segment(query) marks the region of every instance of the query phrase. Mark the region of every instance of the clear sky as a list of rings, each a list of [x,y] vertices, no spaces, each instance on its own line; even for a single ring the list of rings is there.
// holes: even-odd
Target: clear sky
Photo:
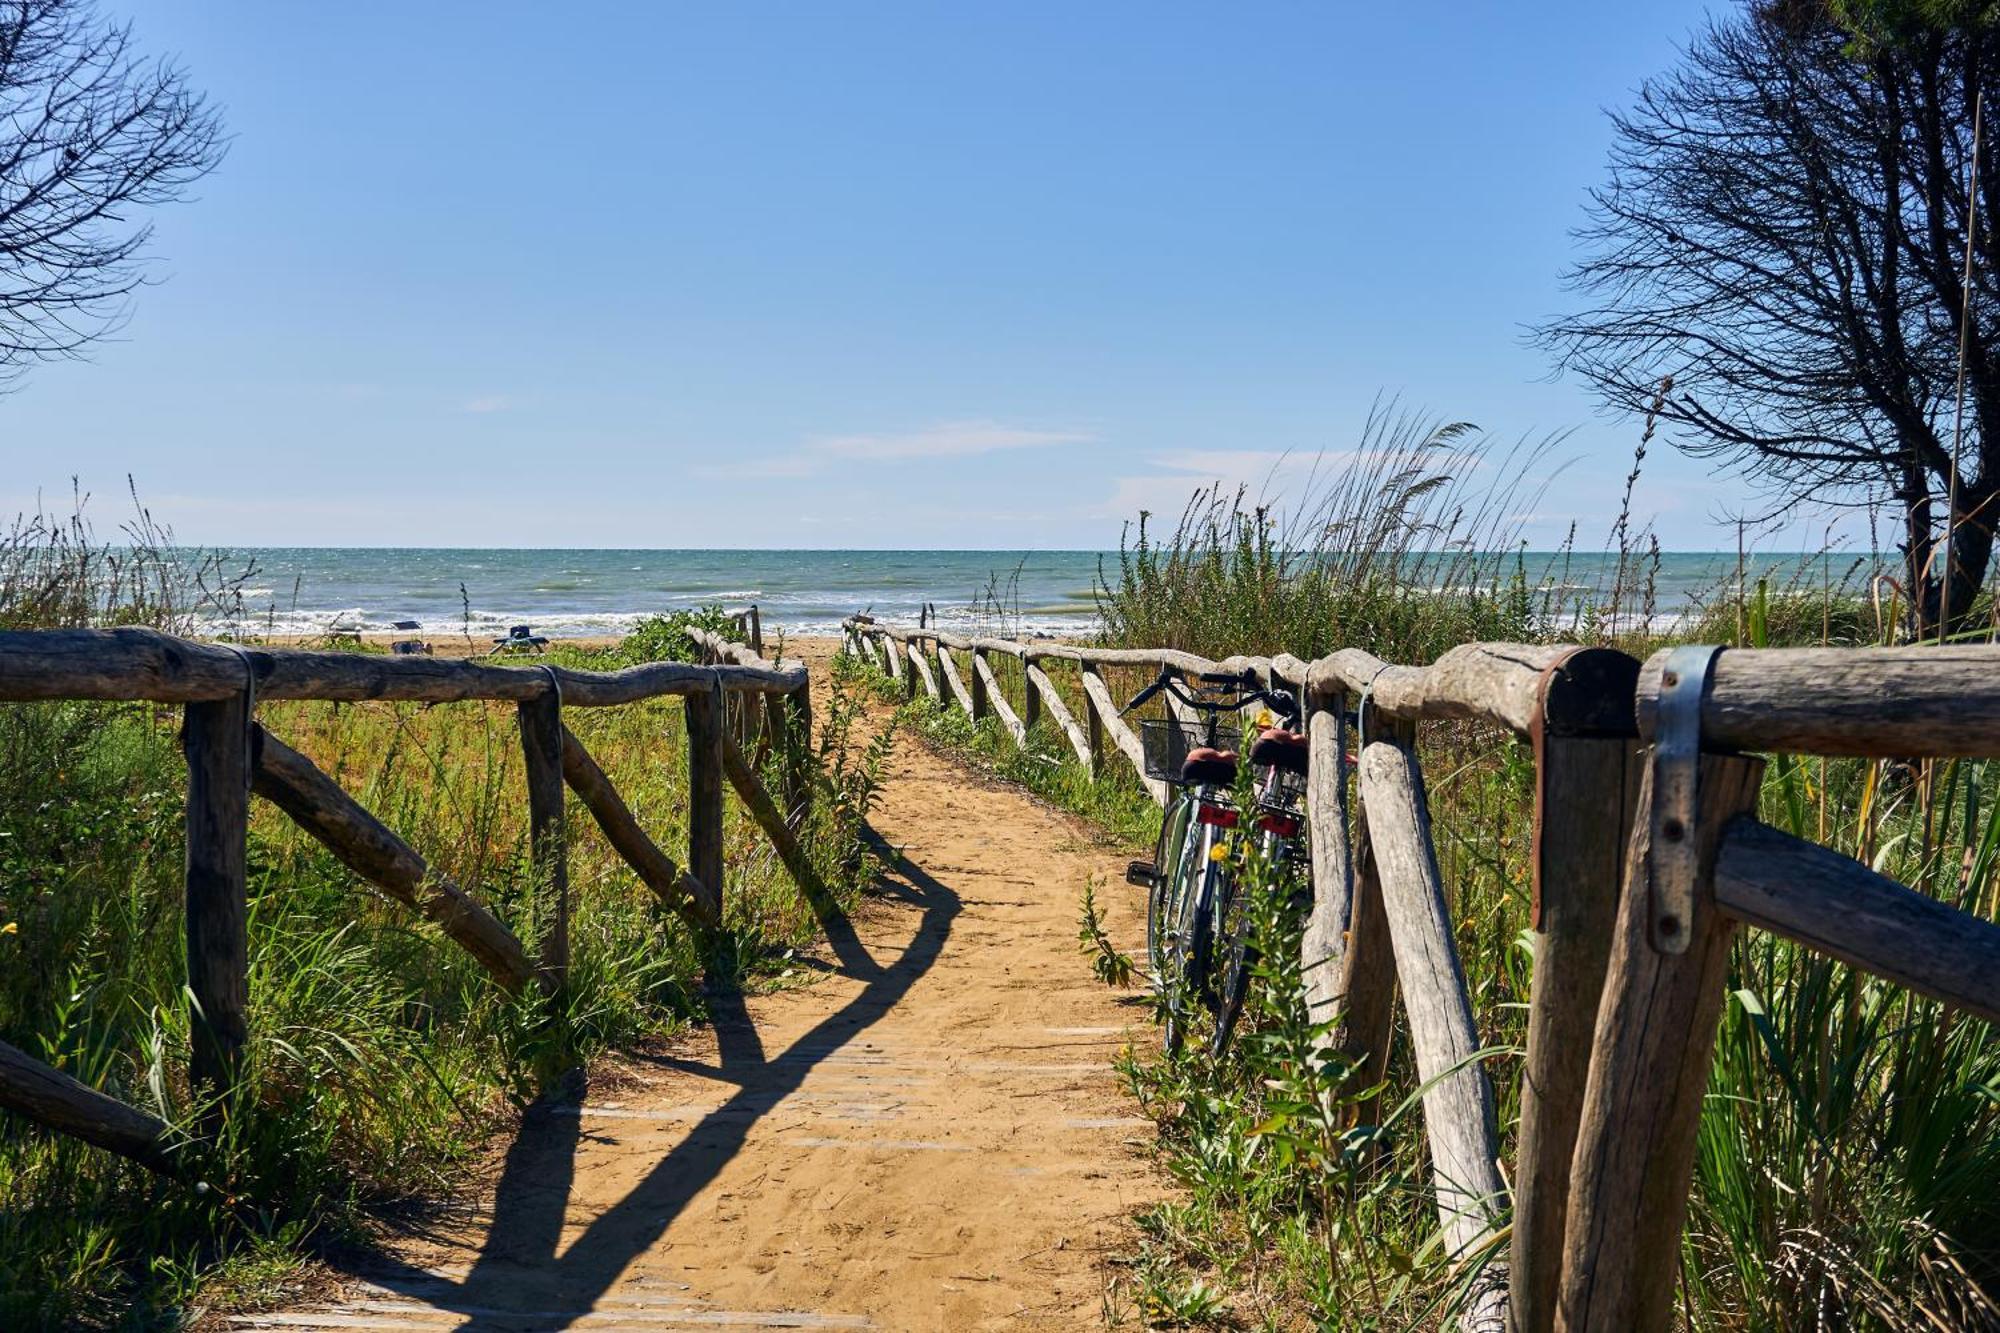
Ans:
[[[1532,537],[1553,541],[1574,515],[1598,545],[1615,509],[1638,426],[1598,416],[1578,384],[1550,381],[1522,328],[1566,303],[1558,278],[1609,140],[1603,112],[1665,66],[1704,12],[1695,4],[1438,4],[661,3],[581,4],[105,0],[151,52],[175,54],[225,109],[234,146],[194,201],[160,214],[155,277],[120,336],[83,363],[42,368],[0,403],[0,503],[18,510],[82,477],[101,522],[121,517],[124,474],[184,539],[235,544],[1093,547],[1140,507],[1176,510],[1193,483],[1216,476],[1262,482],[1276,456],[1348,449],[1378,394],[1507,436],[1574,429]],[[1638,506],[1678,549],[1731,545],[1713,517],[1746,501],[1743,485],[1656,448]]]

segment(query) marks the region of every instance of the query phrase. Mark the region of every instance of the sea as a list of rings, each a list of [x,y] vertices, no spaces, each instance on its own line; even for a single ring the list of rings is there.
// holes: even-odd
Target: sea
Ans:
[[[705,606],[758,607],[763,625],[796,634],[827,634],[856,612],[912,624],[930,606],[940,623],[1027,635],[1085,634],[1097,623],[1100,580],[1118,578],[1118,553],[1093,551],[312,548],[232,549],[226,566],[244,575],[226,610],[212,617],[212,629],[307,636],[345,627],[376,633],[415,623],[414,634],[499,633],[521,623],[551,637],[616,636],[650,615]],[[1737,580],[1736,552],[1664,552],[1655,581],[1658,618],[1671,621]],[[1518,560],[1532,587],[1574,601],[1611,585],[1616,560],[1607,554],[1524,551],[1501,558],[1509,572]],[[1859,556],[1766,552],[1749,558],[1746,575],[1752,587],[1760,574],[1818,589],[1824,579],[1854,588]]]

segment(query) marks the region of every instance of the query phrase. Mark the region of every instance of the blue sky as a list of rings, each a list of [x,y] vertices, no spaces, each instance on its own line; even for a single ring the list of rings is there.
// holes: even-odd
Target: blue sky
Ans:
[[[108,0],[150,51],[176,54],[226,110],[234,147],[194,201],[160,215],[154,277],[120,336],[83,363],[41,368],[0,404],[0,503],[18,510],[82,477],[104,522],[120,517],[124,474],[185,539],[231,544],[1099,547],[1140,507],[1175,508],[1195,482],[1217,477],[1263,483],[1276,459],[1349,449],[1378,395],[1508,436],[1573,429],[1529,535],[1552,541],[1575,516],[1597,544],[1615,512],[1637,425],[1600,417],[1576,383],[1550,382],[1522,327],[1566,304],[1558,279],[1609,140],[1603,112],[1664,66],[1704,12],[1696,5],[760,4],[276,3]],[[1742,484],[1657,448],[1639,499],[1670,547],[1728,546],[1714,515],[1747,502]]]

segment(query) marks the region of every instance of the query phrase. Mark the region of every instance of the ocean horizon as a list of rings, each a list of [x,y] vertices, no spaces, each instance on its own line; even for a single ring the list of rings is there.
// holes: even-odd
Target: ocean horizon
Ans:
[[[414,620],[422,633],[484,635],[524,622],[553,637],[619,635],[649,616],[711,605],[758,605],[764,626],[796,634],[833,634],[846,616],[865,611],[892,622],[915,621],[926,603],[934,604],[941,623],[1057,635],[1086,632],[1097,622],[1097,579],[1117,575],[1117,551],[670,549],[374,547],[226,547],[230,568],[251,570],[226,609],[209,616],[211,630],[253,634],[314,635],[338,626],[380,633]],[[1662,552],[1655,585],[1660,618],[1679,618],[1705,594],[1735,578],[1738,557],[1734,551]],[[1609,584],[1616,558],[1604,553],[1525,551],[1517,554],[1533,588],[1578,597]],[[1766,552],[1748,556],[1747,577],[1842,579],[1856,562],[1880,559],[1851,553]]]

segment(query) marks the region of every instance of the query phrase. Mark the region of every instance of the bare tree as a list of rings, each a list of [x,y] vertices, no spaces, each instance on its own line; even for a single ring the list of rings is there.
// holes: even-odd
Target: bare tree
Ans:
[[[1609,181],[1594,192],[1584,258],[1569,278],[1594,304],[1538,330],[1560,367],[1582,374],[1610,405],[1639,413],[1654,405],[1683,451],[1726,459],[1776,487],[1782,498],[1858,505],[1890,499],[1902,516],[1904,553],[1919,632],[1964,619],[1987,575],[2000,508],[2000,255],[2000,164],[1987,133],[1974,162],[1974,103],[2000,78],[2000,31],[1987,4],[1958,0],[1788,0],[1713,23],[1690,44],[1679,69],[1644,86],[1633,109],[1617,115]],[[1958,419],[1962,338],[1964,414]],[[2000,104],[1986,97],[1989,130]]]
[[[115,326],[144,277],[141,256],[152,228],[138,216],[140,209],[174,200],[220,160],[222,148],[218,118],[175,65],[136,55],[128,26],[103,20],[90,0],[0,0],[0,388],[17,379],[34,362],[74,355]]]

